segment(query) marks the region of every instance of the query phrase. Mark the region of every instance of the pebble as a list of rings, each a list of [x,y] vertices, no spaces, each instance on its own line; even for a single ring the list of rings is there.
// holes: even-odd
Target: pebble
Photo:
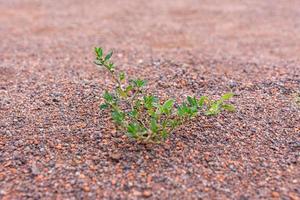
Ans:
[[[134,196],[141,196],[141,192],[140,192],[136,190],[134,190],[133,193]]]
[[[86,185],[84,187],[83,185],[83,189],[85,192],[89,192],[90,191],[90,187]]]
[[[33,175],[39,175],[40,174],[40,170],[39,169],[34,162],[31,166],[31,171]]]
[[[5,179],[5,175],[2,173],[0,173],[0,181],[3,181]]]
[[[110,156],[111,159],[117,161],[121,159],[121,154],[119,153],[111,153]]]
[[[56,98],[53,98],[52,101],[56,103],[58,103],[60,100]]]
[[[280,194],[278,192],[274,191],[272,193],[272,197],[277,198],[281,197],[280,196]]]
[[[152,192],[149,190],[145,190],[143,193],[143,197],[148,198],[151,196],[152,196]]]
[[[230,80],[228,85],[229,85],[230,88],[234,88],[238,86],[238,83],[236,81]]]

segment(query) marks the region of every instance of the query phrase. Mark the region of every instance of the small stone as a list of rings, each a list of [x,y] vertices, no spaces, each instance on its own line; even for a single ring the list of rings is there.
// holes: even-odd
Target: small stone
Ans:
[[[253,134],[254,133],[257,131],[256,128],[250,128],[250,130]]]
[[[187,81],[183,79],[179,81],[181,86],[186,86],[187,85]]]
[[[111,135],[114,137],[118,137],[118,135],[116,129],[111,129]]]
[[[6,191],[2,190],[0,190],[0,195],[5,195],[6,193]]]
[[[112,185],[116,185],[117,181],[116,179],[112,179],[111,182]]]
[[[141,196],[141,192],[140,192],[136,190],[133,191],[133,196]]]
[[[78,178],[79,177],[81,179],[85,179],[87,177],[85,175],[79,172]]]
[[[279,193],[274,191],[272,193],[272,197],[276,198],[280,197]]]
[[[57,144],[59,145],[56,145],[56,149],[62,150],[60,149],[62,149],[62,145],[61,144]]]
[[[33,175],[39,175],[40,173],[40,171],[34,162],[31,166],[31,171]]]
[[[76,129],[81,129],[86,127],[88,125],[84,122],[79,122],[75,124],[73,128]]]
[[[234,172],[238,171],[237,170],[235,166],[233,165],[229,165],[230,170]]]
[[[151,196],[152,196],[152,192],[149,190],[145,190],[143,193],[143,197],[147,198]]]
[[[42,175],[38,175],[34,178],[36,179],[34,180],[38,182],[43,180],[44,178],[44,176]]]
[[[239,198],[239,200],[248,200],[249,198],[247,196],[241,195]]]
[[[60,102],[59,101],[59,99],[55,98],[53,98],[52,101],[56,103]]]
[[[229,87],[232,88],[239,86],[237,85],[239,84],[235,81],[231,80],[229,83]]]
[[[90,189],[86,184],[84,187],[83,185],[83,189],[85,192],[89,192],[90,190]]]
[[[25,152],[29,152],[31,150],[30,146],[26,146],[24,150]]]
[[[6,178],[5,177],[4,173],[0,173],[0,181],[2,181]]]
[[[295,193],[291,193],[293,192],[289,193],[289,196],[291,200],[298,200],[299,199],[297,194]]]
[[[111,159],[117,161],[121,159],[121,154],[119,153],[111,153],[110,155]]]

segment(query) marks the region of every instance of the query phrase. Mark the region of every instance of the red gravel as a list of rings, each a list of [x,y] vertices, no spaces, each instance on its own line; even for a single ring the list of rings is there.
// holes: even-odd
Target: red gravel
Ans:
[[[300,146],[300,110],[294,97],[300,94],[300,1],[284,0],[214,1],[178,0],[166,1],[156,0],[106,1],[0,0],[0,199],[139,199],[143,198],[158,199],[300,199],[300,168],[299,164]],[[238,109],[237,113],[224,114],[214,118],[200,117],[178,131],[163,145],[145,146],[132,143],[115,131],[106,114],[101,114],[98,109],[103,88],[111,84],[110,79],[92,64],[94,45],[117,50],[114,57],[117,64],[131,76],[138,75],[149,80],[149,88],[162,96],[170,96],[182,100],[186,94],[217,96],[232,89],[237,95],[232,101]]]

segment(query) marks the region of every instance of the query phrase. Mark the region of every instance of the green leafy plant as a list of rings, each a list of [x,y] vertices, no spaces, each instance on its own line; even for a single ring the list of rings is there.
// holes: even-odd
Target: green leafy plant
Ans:
[[[144,142],[153,142],[158,143],[165,140],[174,130],[196,116],[202,114],[210,116],[219,114],[223,110],[231,111],[235,110],[234,106],[225,102],[234,96],[232,93],[226,93],[217,100],[211,100],[206,95],[199,98],[188,96],[186,100],[180,104],[175,103],[174,99],[169,99],[163,102],[158,97],[153,95],[145,90],[146,81],[141,79],[134,79],[126,80],[126,74],[123,72],[118,72],[114,64],[111,60],[113,53],[112,51],[105,55],[103,52],[102,48],[95,48],[96,58],[94,62],[97,65],[105,68],[110,74],[116,85],[113,91],[105,91],[103,95],[104,103],[100,105],[100,109],[107,109],[110,111],[112,119],[119,130],[125,133],[129,137]]]

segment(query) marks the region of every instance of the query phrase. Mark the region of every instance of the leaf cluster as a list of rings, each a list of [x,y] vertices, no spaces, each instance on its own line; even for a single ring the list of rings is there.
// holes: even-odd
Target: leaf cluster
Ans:
[[[141,79],[132,79],[126,82],[126,74],[123,72],[116,72],[114,63],[111,60],[113,53],[112,51],[105,55],[104,54],[102,48],[95,48],[96,57],[95,64],[106,68],[115,82],[116,85],[113,91],[105,91],[103,95],[104,103],[100,105],[100,109],[107,109],[111,112],[111,117],[118,129],[125,133],[128,137],[145,142],[155,142],[157,143],[163,141],[178,127],[184,124],[189,120],[198,115],[202,114],[210,116],[219,114],[223,110],[231,111],[235,110],[234,106],[225,102],[234,96],[232,93],[226,93],[217,100],[211,100],[206,96],[202,96],[199,98],[188,96],[185,101],[180,104],[175,103],[174,99],[170,99],[163,101],[145,90],[146,81]]]

